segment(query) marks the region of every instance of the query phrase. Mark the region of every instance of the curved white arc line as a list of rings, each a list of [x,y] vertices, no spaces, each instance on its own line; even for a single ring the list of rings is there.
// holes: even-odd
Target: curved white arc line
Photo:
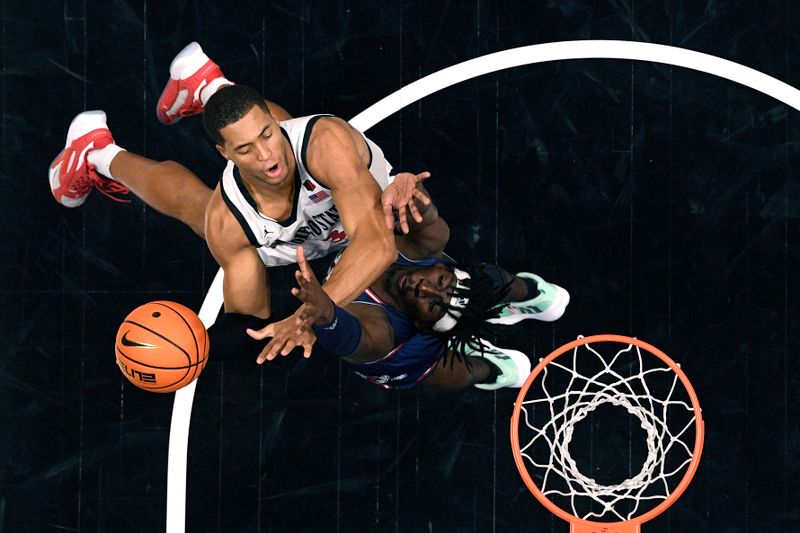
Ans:
[[[166,516],[166,533],[185,533],[186,478],[188,454],[188,441],[191,416],[194,395],[197,383],[197,378],[188,385],[176,391],[174,401],[170,427],[168,453]],[[223,270],[219,268],[198,314],[205,327],[209,328],[215,321],[223,302],[222,294]]]
[[[478,57],[433,73],[402,88],[374,104],[351,120],[351,124],[359,130],[364,131],[406,106],[440,90],[475,77],[518,66],[568,59],[616,59],[639,60],[683,67],[718,76],[741,84],[768,95],[800,111],[800,91],[777,79],[740,64],[707,54],[672,46],[640,42],[612,40],[583,40],[546,43],[515,48]]]
[[[481,75],[523,65],[570,59],[617,59],[638,60],[661,63],[688,68],[714,75],[736,82],[772,97],[800,111],[800,91],[777,79],[740,64],[714,56],[677,47],[639,42],[611,40],[582,40],[537,44],[502,51],[475,58],[433,73],[402,88],[374,104],[349,121],[353,126],[364,132],[404,107],[440,90]],[[176,392],[171,423],[169,442],[167,493],[167,533],[185,533],[186,474],[188,434],[192,403],[197,380]],[[212,325],[222,304],[222,272],[220,268],[211,286],[200,311],[200,317],[207,328]]]

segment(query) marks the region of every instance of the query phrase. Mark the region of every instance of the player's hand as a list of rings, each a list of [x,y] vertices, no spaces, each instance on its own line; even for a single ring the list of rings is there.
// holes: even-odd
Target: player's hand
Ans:
[[[394,211],[397,211],[401,229],[403,233],[409,233],[408,217],[407,210],[409,211],[416,222],[422,222],[423,218],[414,200],[415,198],[424,205],[430,205],[431,199],[416,186],[430,176],[430,172],[424,172],[417,174],[402,172],[396,175],[394,181],[382,191],[381,201],[388,229],[393,229],[395,225]]]
[[[329,324],[334,318],[335,304],[321,286],[305,257],[303,247],[299,246],[296,252],[297,263],[299,268],[295,273],[299,288],[292,288],[291,293],[303,303],[301,307],[296,314],[297,335],[314,324]]]
[[[304,357],[308,359],[311,355],[312,347],[317,340],[312,328],[307,328],[299,332],[296,323],[302,307],[291,316],[278,322],[270,324],[259,330],[247,329],[247,334],[256,340],[260,340],[270,337],[272,338],[259,355],[256,362],[261,365],[265,360],[273,360],[279,356],[287,356],[294,348],[299,346],[303,347]]]

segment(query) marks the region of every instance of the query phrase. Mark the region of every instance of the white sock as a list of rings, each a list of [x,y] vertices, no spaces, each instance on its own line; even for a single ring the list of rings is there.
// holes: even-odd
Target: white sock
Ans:
[[[111,175],[110,167],[113,159],[121,152],[126,150],[115,144],[110,144],[103,148],[91,151],[87,156],[87,161],[94,166],[98,173],[108,178],[118,181]]]
[[[213,80],[206,86],[202,90],[200,94],[200,99],[204,107],[207,102],[222,86],[233,85],[233,83],[224,77],[220,77]]]

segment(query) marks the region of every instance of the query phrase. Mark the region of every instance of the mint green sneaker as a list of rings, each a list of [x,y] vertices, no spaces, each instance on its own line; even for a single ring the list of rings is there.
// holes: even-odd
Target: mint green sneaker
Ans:
[[[547,282],[537,275],[525,272],[516,273],[516,277],[531,279],[536,281],[539,294],[532,299],[520,302],[513,302],[504,305],[498,317],[490,319],[487,322],[505,325],[511,325],[526,319],[534,319],[549,322],[555,321],[562,316],[570,300],[569,292],[559,286]]]
[[[515,350],[499,348],[494,346],[486,340],[481,339],[480,342],[486,347],[482,355],[500,370],[495,383],[482,383],[474,384],[475,387],[484,390],[496,390],[502,388],[519,388],[524,384],[531,372],[531,363],[528,357],[523,353]],[[472,352],[473,356],[480,357],[480,352],[476,350]]]

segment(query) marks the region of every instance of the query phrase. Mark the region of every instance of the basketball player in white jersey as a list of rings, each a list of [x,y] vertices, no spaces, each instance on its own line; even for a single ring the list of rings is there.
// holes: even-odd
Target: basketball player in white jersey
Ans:
[[[345,305],[354,298],[397,257],[392,234],[394,207],[404,222],[407,208],[416,217],[412,196],[422,197],[415,185],[427,176],[404,173],[389,187],[391,169],[379,148],[344,121],[331,116],[302,118],[280,123],[276,119],[290,119],[284,109],[266,102],[250,88],[232,85],[196,43],[190,44],[175,57],[170,69],[170,80],[160,99],[157,111],[162,122],[172,123],[183,117],[204,112],[204,124],[221,155],[229,161],[220,184],[212,193],[190,171],[173,162],[156,162],[126,152],[115,144],[101,110],[79,114],[70,126],[65,148],[55,159],[48,174],[55,199],[71,208],[82,204],[93,186],[108,194],[131,190],[155,209],[184,221],[207,240],[211,252],[225,271],[224,296],[226,314],[249,317],[248,325],[263,327],[271,312],[266,266],[294,263],[293,249],[302,242],[315,258],[349,245],[324,288],[335,302]],[[267,347],[271,359],[300,345],[308,358],[315,336],[305,325],[316,321],[315,313],[303,306],[291,317],[272,325],[273,337]]]

